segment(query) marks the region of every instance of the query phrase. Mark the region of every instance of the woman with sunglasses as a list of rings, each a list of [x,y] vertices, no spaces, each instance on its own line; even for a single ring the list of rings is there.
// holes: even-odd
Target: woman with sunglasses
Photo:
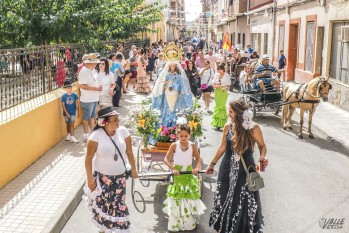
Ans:
[[[87,199],[89,208],[94,216],[92,220],[101,232],[121,231],[126,232],[130,225],[128,209],[125,202],[126,196],[126,155],[131,167],[131,175],[133,179],[138,177],[135,164],[130,133],[125,127],[119,125],[118,113],[111,107],[104,107],[98,113],[98,123],[90,137],[87,143],[87,149],[85,163],[88,189],[93,193],[89,194]]]
[[[102,90],[100,92],[99,104],[99,108],[107,106],[112,106],[112,97],[114,94],[114,89],[116,85],[114,78],[114,76],[110,70],[109,67],[109,60],[103,57],[100,59],[101,63],[100,63],[96,66],[97,74],[98,72],[97,79],[98,83],[101,87],[102,85]]]
[[[199,76],[201,79],[201,88],[203,95],[203,99],[205,103],[205,108],[208,112],[209,111],[210,99],[211,93],[213,89],[212,84],[213,83],[212,81],[214,77],[214,70],[210,68],[210,62],[206,60],[205,59],[204,65],[205,63],[205,67],[200,71]]]

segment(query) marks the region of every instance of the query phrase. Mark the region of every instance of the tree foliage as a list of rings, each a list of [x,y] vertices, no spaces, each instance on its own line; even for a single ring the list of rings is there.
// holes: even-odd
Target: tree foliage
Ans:
[[[165,7],[159,0],[145,5],[144,0],[38,0],[2,0],[2,4],[0,7],[0,48],[19,47],[24,47],[30,45],[37,45],[57,43],[75,43],[79,42],[93,44],[98,44],[102,41],[113,39],[124,39],[129,38],[140,32],[150,30],[146,27],[153,23],[160,21],[162,17],[161,11]]]

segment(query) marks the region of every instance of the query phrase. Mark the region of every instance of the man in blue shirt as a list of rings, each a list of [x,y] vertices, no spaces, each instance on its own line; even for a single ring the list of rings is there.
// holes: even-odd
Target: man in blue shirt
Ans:
[[[253,51],[253,47],[252,49],[250,45],[247,45],[246,48],[247,48],[246,53],[252,54],[254,50]]]
[[[279,66],[278,68],[279,70],[283,70],[285,68],[286,62],[286,58],[284,54],[284,51],[282,50],[280,50],[280,55],[279,60],[278,64],[279,62]],[[279,79],[281,75],[281,74],[280,72],[278,75]]]
[[[256,87],[259,87],[263,92],[266,91],[265,85],[271,85],[275,86],[277,91],[278,91],[280,87],[280,83],[278,79],[277,78],[278,70],[273,66],[269,63],[270,59],[268,55],[267,56],[266,54],[261,57],[263,58],[262,63],[255,71],[254,77],[255,79],[255,83]],[[272,76],[276,77],[276,78],[272,78]]]
[[[113,106],[116,107],[121,107],[119,104],[122,95],[123,85],[123,77],[125,73],[125,70],[121,63],[123,58],[122,54],[117,54],[116,57],[116,59],[111,68],[111,72],[113,72],[116,84],[117,84],[114,91],[115,91],[115,93],[113,97]]]

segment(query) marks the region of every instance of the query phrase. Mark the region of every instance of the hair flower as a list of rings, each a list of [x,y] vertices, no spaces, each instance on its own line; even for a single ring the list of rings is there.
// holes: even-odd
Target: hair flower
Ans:
[[[255,124],[252,120],[253,115],[252,111],[248,110],[245,110],[243,113],[243,119],[242,126],[247,130],[251,129],[253,128]]]
[[[97,123],[100,127],[104,127],[106,123],[105,118],[98,118]]]

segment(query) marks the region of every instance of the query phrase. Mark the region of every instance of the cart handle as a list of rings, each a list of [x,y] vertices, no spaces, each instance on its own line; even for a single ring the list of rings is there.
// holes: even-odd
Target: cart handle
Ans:
[[[137,175],[140,177],[144,177],[159,176],[168,175],[172,175],[174,174],[170,171],[169,172],[165,172],[149,173],[141,174]],[[192,174],[192,171],[180,171],[179,173],[182,175],[187,174]],[[206,173],[206,171],[204,170],[199,170],[198,172],[199,174]]]

